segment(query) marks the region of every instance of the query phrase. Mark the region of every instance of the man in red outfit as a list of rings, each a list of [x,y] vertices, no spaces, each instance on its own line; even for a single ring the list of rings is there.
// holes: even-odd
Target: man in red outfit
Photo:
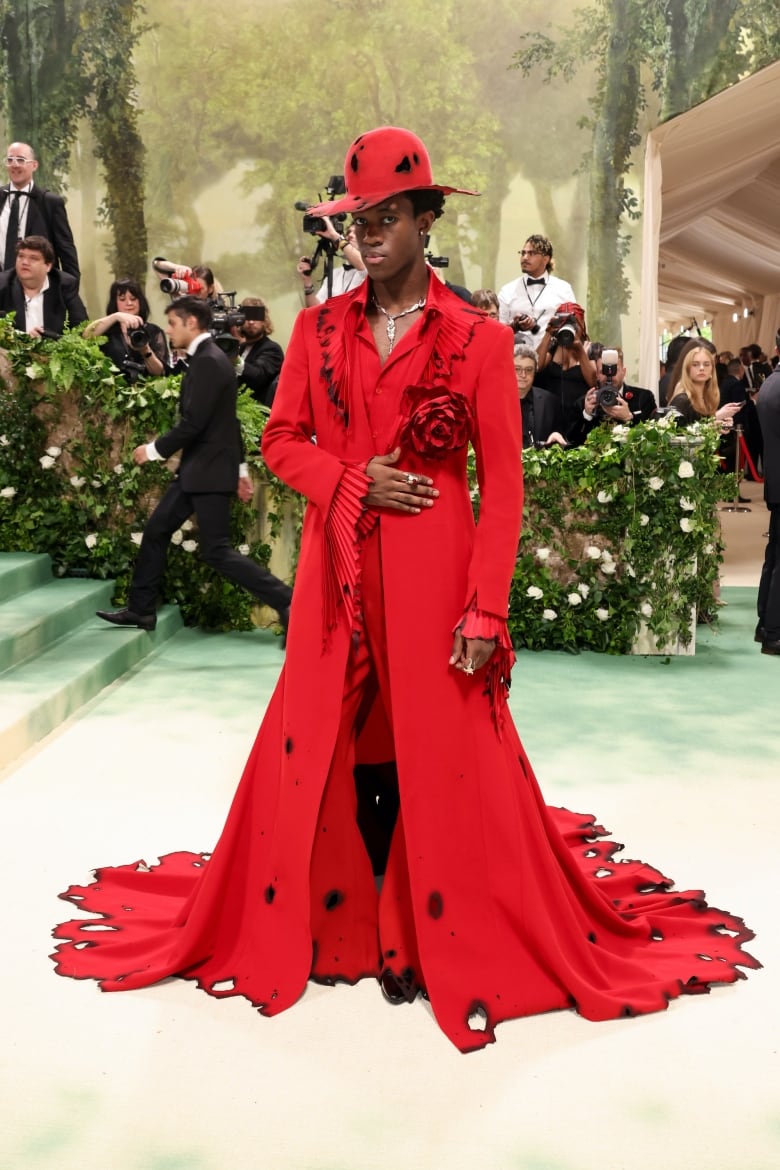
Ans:
[[[347,152],[345,199],[310,209],[316,215],[351,211],[368,278],[359,288],[299,314],[262,444],[268,467],[308,499],[291,615],[287,657],[216,849],[209,858],[174,853],[143,873],[135,865],[100,871],[96,883],[67,893],[83,909],[111,915],[112,930],[96,935],[84,919],[59,926],[61,973],[100,979],[103,990],[126,990],[182,973],[213,995],[244,995],[265,1015],[276,1015],[300,999],[309,979],[330,983],[378,977],[389,999],[411,999],[424,987],[441,1030],[464,1052],[485,1046],[502,1020],[575,1005],[589,1020],[662,1010],[675,995],[737,978],[736,965],[756,965],[739,947],[751,933],[734,917],[705,907],[700,896],[669,893],[667,878],[639,862],[612,865],[613,843],[593,843],[603,832],[590,817],[547,809],[505,704],[512,654],[505,623],[522,513],[521,424],[510,331],[452,294],[424,264],[424,240],[451,189],[434,185],[425,145],[408,131],[386,126],[358,137]],[[360,826],[355,765],[391,761],[398,775],[397,813],[380,891]],[[467,445],[474,448],[480,495],[479,521],[475,524],[467,474]]]

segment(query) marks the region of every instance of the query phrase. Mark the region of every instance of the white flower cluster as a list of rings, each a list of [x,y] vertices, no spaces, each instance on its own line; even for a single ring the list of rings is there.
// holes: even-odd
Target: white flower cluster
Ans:
[[[0,497],[4,498],[9,499],[13,498],[16,494],[16,489],[10,485],[0,489]]]

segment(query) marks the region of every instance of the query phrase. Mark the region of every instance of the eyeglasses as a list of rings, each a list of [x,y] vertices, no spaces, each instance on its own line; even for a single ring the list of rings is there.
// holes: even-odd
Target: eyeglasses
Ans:
[[[514,366],[516,375],[521,376],[533,376],[536,371],[536,367],[528,365],[530,366]]]
[[[543,254],[536,250],[520,250],[519,253],[520,257],[527,256],[531,257]]]
[[[9,156],[5,158],[5,165],[10,166],[16,164],[20,165],[34,161],[35,160],[20,156]]]

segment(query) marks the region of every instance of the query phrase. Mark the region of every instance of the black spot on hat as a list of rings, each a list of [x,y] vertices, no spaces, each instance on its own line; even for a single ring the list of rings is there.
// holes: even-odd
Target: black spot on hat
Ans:
[[[264,896],[266,903],[270,905],[274,901],[276,890],[274,885],[270,884],[264,891]]]
[[[396,165],[395,170],[396,173],[410,173],[412,170],[412,164],[408,155],[404,155],[401,161]]]
[[[290,737],[286,737],[285,744],[284,746],[286,754],[291,754],[293,747],[293,741]]]
[[[327,911],[331,911],[338,907],[344,900],[344,894],[339,890],[333,889],[326,894],[323,899],[325,908]]]

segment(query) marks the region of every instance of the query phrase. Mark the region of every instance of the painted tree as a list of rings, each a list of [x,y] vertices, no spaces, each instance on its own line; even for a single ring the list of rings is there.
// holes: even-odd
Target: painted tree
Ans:
[[[113,238],[111,265],[115,271],[142,276],[146,265],[146,236],[143,207],[143,144],[138,133],[132,58],[133,49],[142,31],[143,5],[137,0],[4,0],[0,5],[0,52],[2,56],[2,103],[10,134],[17,140],[31,142],[40,158],[40,183],[65,187],[69,157],[83,117],[91,120],[97,155],[104,172],[107,194],[102,212],[111,227]]]
[[[685,110],[780,56],[780,11],[775,0],[596,0],[559,29],[555,38],[542,33],[526,34],[524,47],[515,54],[515,65],[527,76],[540,69],[546,83],[557,77],[568,81],[584,57],[592,63],[598,85],[584,121],[591,134],[590,151],[584,162],[589,176],[590,203],[588,229],[588,308],[592,334],[616,339],[620,337],[620,313],[625,311],[628,295],[624,264],[629,238],[625,232],[626,222],[639,216],[638,199],[625,180],[636,148],[640,143],[640,116],[646,129]]]

